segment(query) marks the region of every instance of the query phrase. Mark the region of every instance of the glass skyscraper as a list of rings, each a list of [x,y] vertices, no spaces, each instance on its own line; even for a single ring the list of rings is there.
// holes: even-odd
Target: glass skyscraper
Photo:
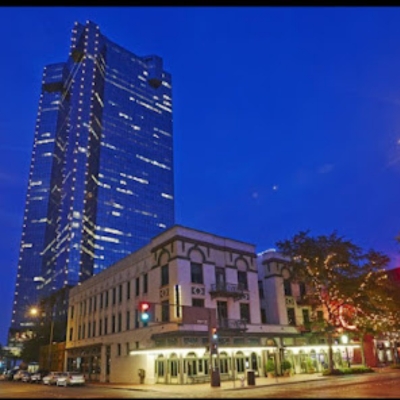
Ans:
[[[163,69],[162,59],[155,55],[140,57],[110,41],[93,22],[87,21],[85,25],[76,22],[73,30],[69,55],[66,62],[48,65],[44,69],[33,147],[23,225],[12,315],[11,328],[18,330],[30,325],[29,309],[41,299],[64,287],[72,286],[101,271],[127,255],[147,244],[150,239],[174,224],[174,197],[171,75]]]

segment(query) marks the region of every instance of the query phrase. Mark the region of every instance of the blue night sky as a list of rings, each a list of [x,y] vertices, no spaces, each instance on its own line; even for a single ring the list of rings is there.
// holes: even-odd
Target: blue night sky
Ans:
[[[172,74],[173,93],[176,223],[254,244],[258,252],[275,246],[276,242],[290,237],[299,231],[309,229],[315,235],[337,232],[366,250],[372,247],[385,253],[392,259],[390,267],[398,266],[400,245],[394,240],[400,231],[400,45],[400,8],[282,7],[98,7],[3,7],[0,11],[0,34],[2,38],[0,72],[0,218],[1,234],[0,249],[1,271],[0,343],[5,344],[10,321],[32,144],[43,66],[67,60],[73,23],[92,20],[108,38],[140,56],[156,54],[164,59],[164,68]]]

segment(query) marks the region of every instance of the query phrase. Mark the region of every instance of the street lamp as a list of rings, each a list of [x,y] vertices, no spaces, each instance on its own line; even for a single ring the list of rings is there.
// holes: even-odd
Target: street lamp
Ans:
[[[54,328],[54,321],[52,317],[51,316],[50,333],[49,346],[48,355],[47,366],[48,370],[51,370],[51,363],[52,347]],[[32,307],[29,312],[30,314],[31,315],[35,317],[38,316],[39,312],[39,309],[36,307]]]
[[[346,345],[345,348],[347,362],[349,369],[350,367],[350,361],[349,356],[348,349],[347,345],[349,340],[348,336],[344,334],[344,335],[341,336],[341,339],[342,343]]]

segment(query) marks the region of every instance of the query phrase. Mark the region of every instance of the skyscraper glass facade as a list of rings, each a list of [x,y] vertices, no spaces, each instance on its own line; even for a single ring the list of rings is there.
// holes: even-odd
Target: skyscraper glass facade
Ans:
[[[67,62],[47,65],[44,70],[35,133],[23,225],[11,327],[16,330],[30,324],[29,308],[39,300],[66,286],[72,286],[101,271],[132,252],[146,245],[150,239],[174,224],[173,136],[172,127],[172,96],[171,75],[163,69],[162,59],[155,55],[140,57],[114,43],[102,34],[96,24],[87,20],[86,24],[75,23]]]

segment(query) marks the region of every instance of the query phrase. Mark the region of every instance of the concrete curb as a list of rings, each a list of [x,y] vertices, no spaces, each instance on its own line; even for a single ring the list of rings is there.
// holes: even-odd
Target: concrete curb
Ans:
[[[130,385],[106,383],[92,382],[86,384],[89,386],[102,386],[110,388],[108,389],[149,392],[157,392],[161,393],[165,392],[176,393],[180,392],[193,391],[194,387],[199,391],[206,392],[217,390],[218,391],[227,391],[248,390],[272,386],[289,385],[300,383],[316,381],[324,379],[335,378],[339,376],[331,376],[327,377],[319,376],[314,378],[294,380],[290,381],[283,378],[278,382],[264,383],[253,385],[248,385],[241,387],[240,384],[236,387],[216,387],[212,388],[209,384],[204,384],[204,386],[196,385],[165,385],[159,386],[158,384],[152,385]]]
[[[336,375],[324,376],[320,374],[310,377],[304,376],[290,380],[290,378],[284,378],[280,377],[278,382],[273,381],[266,383],[262,382],[255,385],[246,385],[242,387],[238,381],[238,387],[226,387],[227,382],[224,382],[224,386],[216,387],[212,387],[208,384],[188,385],[175,385],[153,384],[155,385],[145,384],[141,385],[109,383],[97,382],[87,382],[88,386],[108,387],[109,389],[135,391],[138,392],[179,393],[192,392],[194,389],[198,392],[207,393],[215,391],[229,391],[248,390],[260,388],[265,388],[270,386],[291,385],[308,382],[313,382],[323,380],[330,380],[347,377],[350,375]],[[400,369],[384,368],[373,368],[375,373],[399,373]]]

